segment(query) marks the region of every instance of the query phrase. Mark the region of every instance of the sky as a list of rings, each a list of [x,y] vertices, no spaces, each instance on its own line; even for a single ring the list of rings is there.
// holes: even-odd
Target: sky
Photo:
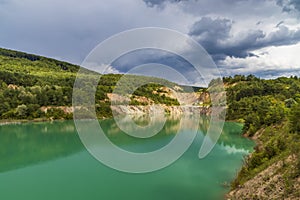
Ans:
[[[300,0],[294,0],[100,0],[88,0],[84,1],[66,0],[0,0],[0,47],[18,50],[54,58],[77,64],[81,64],[89,53],[93,49],[100,43],[111,36],[120,32],[135,28],[148,27],[161,27],[175,30],[185,34],[197,41],[211,56],[223,76],[238,74],[254,74],[263,78],[274,78],[282,76],[300,75]],[[117,60],[112,66],[111,72],[122,73],[128,71],[131,65],[142,64],[146,62],[159,62],[163,64],[172,65],[179,69],[184,65],[184,61],[175,58],[169,55],[161,56],[156,56],[154,52],[147,51],[143,52],[137,52],[136,57],[131,54]]]

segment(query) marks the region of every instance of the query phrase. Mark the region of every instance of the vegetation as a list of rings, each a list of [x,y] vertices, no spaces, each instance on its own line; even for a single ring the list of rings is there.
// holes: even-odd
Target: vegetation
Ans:
[[[0,119],[34,119],[38,118],[53,119],[67,119],[72,118],[72,113],[65,111],[67,107],[71,107],[72,103],[72,99],[73,87],[79,66],[74,65],[48,58],[5,49],[0,49],[0,102]],[[154,89],[159,92],[159,88],[162,84],[173,88],[176,84],[170,82],[162,79],[151,77],[144,77],[129,75],[122,79],[122,87],[118,87],[115,91],[117,83],[124,76],[119,74],[109,74],[101,76],[95,94],[95,105],[98,118],[111,117],[110,102],[107,93],[118,92],[116,93],[126,94],[135,88],[136,83],[142,86],[133,93],[134,96],[143,96],[151,99],[155,104],[178,105],[178,101],[163,94],[153,93]],[[89,82],[92,79],[96,81],[100,74],[88,72],[83,79],[82,85],[87,87],[91,86]],[[131,104],[142,104],[133,98]]]
[[[0,100],[2,103],[0,106],[0,119],[27,119],[51,117],[51,113],[58,118],[63,118],[68,117],[62,115],[61,110],[57,109],[52,109],[50,113],[46,114],[39,109],[44,106],[71,106],[71,100],[72,88],[75,78],[75,73],[78,69],[78,66],[72,65],[67,63],[29,54],[2,49],[0,49]]]
[[[135,100],[134,100],[136,96],[143,97],[145,97],[151,100],[156,104],[164,104],[169,106],[174,105],[179,105],[179,103],[177,99],[171,98],[167,96],[166,97],[165,91],[161,90],[161,87],[164,87],[160,84],[155,83],[152,83],[148,84],[141,86],[138,90],[134,91],[132,98],[131,105],[146,105],[137,101]]]
[[[3,162],[0,163],[0,173],[18,168],[22,168],[26,166],[67,156],[82,151],[83,146],[78,136],[75,133],[73,121],[65,121],[67,122],[43,123],[26,123],[16,126],[0,126],[0,155]]]
[[[245,135],[253,137],[257,140],[257,146],[254,153],[247,157],[244,165],[232,185],[232,189],[236,189],[247,181],[254,178],[261,172],[274,164],[283,163],[281,168],[275,173],[284,179],[283,184],[283,198],[290,197],[299,197],[294,186],[300,176],[300,97],[300,80],[297,76],[288,78],[283,77],[272,80],[262,80],[252,75],[246,77],[237,75],[239,76],[227,77],[223,78],[227,91],[228,112],[227,117],[228,120],[237,120],[245,122],[243,130]],[[265,177],[266,180],[271,178]]]
[[[280,172],[285,181],[285,192],[290,194],[294,192],[293,187],[296,179],[300,177],[300,79],[295,76],[289,78],[283,77],[272,80],[263,80],[252,75],[246,76],[238,75],[223,78],[227,93],[227,120],[240,121],[244,123],[243,130],[245,135],[258,139],[258,145],[252,155],[246,159],[245,164],[239,173],[237,178],[232,184],[233,189],[243,184],[273,164],[280,161],[285,162],[292,161],[282,167]],[[38,118],[47,119],[72,119],[72,112],[66,109],[72,105],[72,98],[73,86],[79,66],[39,56],[4,49],[0,49],[0,119],[34,119]],[[101,76],[96,89],[95,98],[95,105],[97,117],[102,118],[112,116],[109,99],[107,94],[112,92],[129,97],[131,105],[147,105],[151,103],[170,105],[179,105],[178,101],[170,96],[162,87],[162,85],[172,88],[179,87],[184,92],[187,88],[158,78],[129,75],[125,76],[118,74],[109,74]],[[89,72],[81,79],[83,87],[92,87],[86,80],[97,80],[98,74]],[[197,90],[205,92],[206,88],[192,88]],[[122,87],[118,87],[118,81],[122,81]],[[220,80],[212,80],[211,85]],[[141,97],[148,101],[140,101]],[[135,88],[135,84],[141,87]],[[85,96],[83,89],[81,94]]]
[[[283,122],[286,118],[291,106],[300,102],[300,80],[296,77],[287,78],[283,77],[272,80],[262,80],[252,75],[246,77],[238,75],[234,77],[226,77],[222,79],[227,87],[227,101],[228,107],[227,120],[241,120],[245,122],[244,131],[248,133],[250,137],[261,128],[270,125]]]

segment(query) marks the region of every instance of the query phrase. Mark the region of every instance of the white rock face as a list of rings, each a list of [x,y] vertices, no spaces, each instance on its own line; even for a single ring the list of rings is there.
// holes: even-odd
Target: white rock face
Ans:
[[[202,114],[207,115],[211,112],[209,107],[191,106],[170,106],[160,105],[162,110],[163,111],[167,114],[174,115],[181,115],[184,113],[189,115]],[[123,105],[112,105],[111,108],[114,114],[127,115],[144,115],[148,114],[151,115],[156,114],[157,110],[154,111],[152,106],[143,106]]]

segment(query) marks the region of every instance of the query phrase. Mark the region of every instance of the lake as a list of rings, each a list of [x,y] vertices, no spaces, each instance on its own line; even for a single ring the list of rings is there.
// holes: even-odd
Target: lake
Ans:
[[[203,159],[198,159],[198,153],[207,129],[208,119],[203,117],[198,133],[192,145],[184,155],[170,166],[154,172],[142,174],[131,174],[117,171],[102,164],[89,154],[82,144],[77,134],[73,121],[65,121],[30,123],[0,126],[0,199],[11,200],[48,200],[59,199],[63,200],[102,199],[161,200],[177,200],[222,199],[229,189],[226,185],[232,181],[243,163],[243,157],[251,152],[254,145],[253,142],[241,136],[241,124],[230,122],[225,123],[223,132],[218,142],[210,154]],[[134,138],[123,133],[112,119],[107,119],[99,122],[110,140],[121,148],[136,152],[146,152],[158,149],[169,143],[178,129],[179,121],[175,119],[168,119],[160,133],[149,139]]]

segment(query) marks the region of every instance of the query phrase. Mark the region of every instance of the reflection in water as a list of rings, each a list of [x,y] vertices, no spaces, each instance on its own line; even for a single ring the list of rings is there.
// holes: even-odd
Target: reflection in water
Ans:
[[[30,123],[15,125],[10,125],[0,126],[0,172],[11,170],[29,165],[46,161],[60,157],[63,157],[77,152],[83,149],[79,138],[75,132],[75,128],[72,121],[64,121],[66,122],[40,123]]]
[[[62,122],[29,123],[21,124],[0,126],[0,157],[2,162],[0,164],[0,172],[28,165],[66,156],[83,150],[83,147],[78,136],[75,132],[75,127],[72,120]],[[147,152],[156,150],[161,148],[171,141],[180,128],[180,122],[181,118],[178,116],[170,116],[166,121],[165,125],[159,133],[150,138],[145,139],[135,138],[123,132],[117,125],[113,119],[100,120],[100,124],[106,134],[113,143],[127,150],[135,152]],[[236,123],[230,122],[226,122],[224,128],[223,133],[217,144],[228,153],[239,152],[248,154],[254,144],[241,137],[237,137],[241,132],[242,126]],[[209,117],[203,115],[200,121],[199,130],[199,134],[205,134],[209,125]],[[186,120],[192,124],[185,123],[185,130],[193,126],[193,120]],[[153,118],[159,125],[160,118]],[[138,119],[145,123],[145,118]],[[130,130],[129,126],[126,130]]]
[[[81,143],[77,135],[73,121],[33,123],[0,126],[0,186],[3,190],[0,195],[0,199],[62,199],[66,200],[87,199],[161,199],[165,200],[172,199],[210,199],[219,198],[228,190],[220,185],[223,183],[232,180],[242,163],[242,158],[252,150],[253,142],[241,137],[241,125],[233,122],[225,122],[223,133],[213,151],[204,159],[198,159],[198,153],[209,124],[209,118],[204,116],[200,120],[199,130],[194,142],[187,152],[177,161],[169,167],[154,173],[135,175],[118,172],[102,165],[91,157]],[[180,128],[180,117],[170,117],[160,132],[150,138],[135,138],[121,131],[112,118],[100,121],[101,127],[112,142],[124,149],[135,152],[147,152],[156,150],[163,147],[171,141]],[[189,130],[191,124],[185,123],[185,131]],[[18,185],[13,184],[10,180],[18,180]],[[24,192],[15,193],[15,189]]]
[[[250,153],[250,150],[248,149],[243,149],[245,148],[238,149],[235,145],[231,146],[230,145],[226,145],[223,143],[221,143],[220,146],[220,148],[225,150],[228,154],[233,154],[240,153],[245,154],[245,155]]]

